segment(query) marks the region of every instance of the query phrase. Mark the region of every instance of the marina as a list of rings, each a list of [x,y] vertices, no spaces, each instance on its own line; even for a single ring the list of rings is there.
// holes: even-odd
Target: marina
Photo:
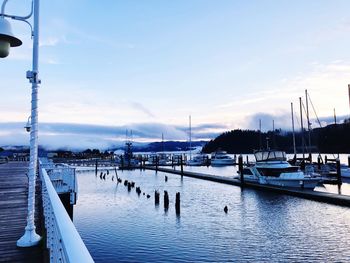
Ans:
[[[0,83],[3,97],[0,118],[0,263],[98,263],[277,262],[350,262],[350,89],[349,16],[350,2],[342,0],[324,1],[211,1],[207,0],[165,1],[51,1],[31,0],[24,4],[17,1],[2,0],[0,15],[0,44],[1,72],[6,76]],[[24,91],[24,83],[31,88]]]

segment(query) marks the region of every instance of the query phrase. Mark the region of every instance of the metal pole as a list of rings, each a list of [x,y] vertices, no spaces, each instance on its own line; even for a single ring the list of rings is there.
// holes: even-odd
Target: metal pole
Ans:
[[[292,120],[292,124],[293,140],[293,146],[294,154],[296,157],[296,150],[295,135],[294,120],[294,116],[293,103],[291,103],[291,110]]]
[[[349,103],[349,107],[350,105],[350,84],[348,84],[348,89]]]
[[[301,125],[301,129],[302,145],[303,161],[304,161],[305,157],[305,153],[304,144],[305,146],[304,139],[304,131],[303,124],[302,109],[302,102],[301,97],[299,97],[300,109],[300,115]]]
[[[38,158],[38,90],[40,82],[39,77],[38,67],[39,53],[39,0],[34,0],[34,11],[33,46],[33,58],[32,71],[27,73],[27,77],[32,84],[31,111],[31,122],[30,145],[29,181],[28,194],[28,207],[27,224],[25,228],[25,232],[23,236],[17,241],[17,246],[22,247],[28,247],[37,245],[42,238],[36,233],[35,229],[36,229],[34,221],[35,207],[35,189],[36,177]]]
[[[261,119],[259,119],[259,148],[261,151],[262,147],[262,143],[261,128]]]
[[[305,90],[306,100],[306,109],[307,113],[306,111],[307,118],[308,134],[308,140],[309,150],[309,154],[311,154],[311,136],[310,121],[309,116],[308,101],[308,94],[307,90]]]
[[[189,149],[190,147],[189,151],[190,149],[190,154],[189,159],[192,160],[192,153],[191,149],[192,145],[190,144],[192,144],[191,139],[191,115],[189,115]]]

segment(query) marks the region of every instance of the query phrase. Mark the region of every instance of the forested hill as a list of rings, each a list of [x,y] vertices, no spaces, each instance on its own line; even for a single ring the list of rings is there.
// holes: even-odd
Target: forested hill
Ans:
[[[250,153],[262,147],[265,148],[268,140],[270,148],[283,150],[290,153],[293,152],[293,133],[280,130],[275,130],[275,132],[259,133],[259,131],[249,130],[241,130],[237,129],[223,133],[213,140],[209,141],[203,148],[203,153],[210,153],[215,151],[219,148],[228,152],[229,153]],[[350,153],[350,123],[344,123],[342,124],[335,124],[329,125],[323,128],[319,128],[311,130],[311,148],[313,152],[334,153]],[[300,131],[295,134],[296,138],[297,151],[302,152],[302,134]],[[308,132],[304,131],[303,135],[306,146],[308,144]]]

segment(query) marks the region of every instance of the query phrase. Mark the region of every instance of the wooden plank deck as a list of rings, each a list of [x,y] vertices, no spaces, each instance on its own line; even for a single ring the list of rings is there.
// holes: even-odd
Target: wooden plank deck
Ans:
[[[26,263],[43,262],[44,256],[43,250],[41,244],[35,247],[29,248],[18,248],[16,245],[17,240],[24,234],[24,229],[26,225],[27,206],[28,180],[26,174],[28,167],[28,162],[10,162],[0,165],[0,262],[24,262]],[[41,202],[37,183],[36,208],[35,218],[38,235],[41,235],[41,222],[42,216],[40,205],[41,207]]]

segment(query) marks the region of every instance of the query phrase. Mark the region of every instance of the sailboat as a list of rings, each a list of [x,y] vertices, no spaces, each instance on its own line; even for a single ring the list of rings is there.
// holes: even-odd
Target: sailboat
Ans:
[[[197,154],[192,157],[192,135],[191,118],[191,114],[189,117],[189,158],[186,163],[187,166],[202,166],[207,164],[208,158],[205,154]]]

